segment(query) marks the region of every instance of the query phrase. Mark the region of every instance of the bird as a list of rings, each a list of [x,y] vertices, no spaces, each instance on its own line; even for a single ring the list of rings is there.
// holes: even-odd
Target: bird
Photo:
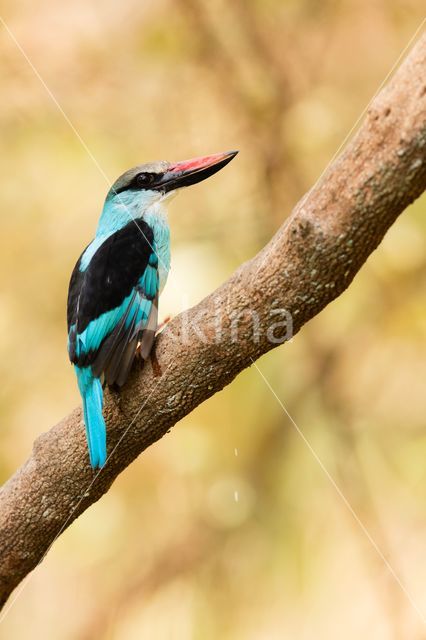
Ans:
[[[180,189],[197,183],[213,175],[230,162],[238,152],[229,151],[178,162],[158,161],[135,166],[121,175],[108,191],[99,220],[94,238],[81,254],[73,270],[69,285],[67,306],[68,354],[75,371],[82,400],[84,421],[90,464],[93,469],[101,469],[107,461],[106,423],[103,414],[103,395],[105,384],[119,390],[126,382],[136,355],[144,362],[152,349],[158,325],[158,302],[170,269],[170,234],[166,206],[167,200]]]

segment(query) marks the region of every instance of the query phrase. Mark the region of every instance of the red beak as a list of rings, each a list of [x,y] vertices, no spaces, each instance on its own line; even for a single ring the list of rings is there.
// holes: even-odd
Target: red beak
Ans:
[[[230,152],[219,153],[207,156],[199,157],[188,160],[175,163],[171,163],[168,169],[162,177],[159,186],[167,192],[176,189],[198,183],[216,173],[233,159],[237,155],[238,151],[228,151]]]

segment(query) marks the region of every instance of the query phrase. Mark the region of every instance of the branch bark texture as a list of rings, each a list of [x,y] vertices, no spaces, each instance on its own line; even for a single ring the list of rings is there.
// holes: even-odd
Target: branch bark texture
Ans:
[[[424,34],[392,79],[373,102],[359,131],[322,178],[296,206],[290,217],[260,253],[237,270],[231,278],[199,304],[173,320],[157,339],[156,352],[159,367],[146,366],[142,373],[136,365],[129,381],[118,398],[106,392],[105,412],[108,428],[109,461],[95,478],[89,465],[80,407],[35,441],[31,457],[0,490],[0,605],[4,604],[13,589],[43,558],[54,541],[67,526],[105,493],[119,473],[146,448],[165,434],[176,422],[230,382],[257,358],[275,346],[266,335],[274,305],[287,310],[293,317],[293,334],[344,291],[400,213],[426,189],[426,38]],[[260,320],[260,340],[253,341],[251,310],[255,310]],[[235,319],[238,315],[238,341],[235,340]],[[216,340],[218,325],[221,329],[221,341]]]

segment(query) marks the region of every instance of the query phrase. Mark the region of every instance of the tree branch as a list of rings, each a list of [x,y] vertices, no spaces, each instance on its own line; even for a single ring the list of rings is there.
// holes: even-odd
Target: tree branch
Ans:
[[[41,561],[53,542],[67,526],[105,493],[119,473],[146,448],[165,434],[177,421],[230,382],[254,360],[275,346],[268,337],[267,330],[273,320],[270,309],[285,308],[293,317],[293,334],[344,291],[400,213],[426,189],[426,36],[424,34],[393,78],[374,101],[358,133],[320,181],[297,205],[288,220],[260,253],[237,270],[231,278],[198,305],[175,318],[157,340],[155,352],[162,375],[155,374],[156,367],[146,366],[142,372],[135,366],[129,381],[119,397],[106,391],[105,404],[110,458],[105,468],[95,477],[90,469],[80,407],[35,441],[31,457],[0,490],[0,603],[4,604],[13,589]],[[258,340],[253,340],[252,311],[256,311],[261,332]],[[234,336],[238,317],[238,341]],[[220,327],[220,342],[216,339]]]

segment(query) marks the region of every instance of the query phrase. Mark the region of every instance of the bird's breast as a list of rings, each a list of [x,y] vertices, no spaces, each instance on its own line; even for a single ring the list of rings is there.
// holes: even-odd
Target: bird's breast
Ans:
[[[150,210],[144,217],[145,221],[149,224],[153,232],[154,240],[154,248],[158,258],[158,264],[160,292],[164,289],[170,268],[170,231],[168,223],[167,216],[165,209],[158,204]]]

